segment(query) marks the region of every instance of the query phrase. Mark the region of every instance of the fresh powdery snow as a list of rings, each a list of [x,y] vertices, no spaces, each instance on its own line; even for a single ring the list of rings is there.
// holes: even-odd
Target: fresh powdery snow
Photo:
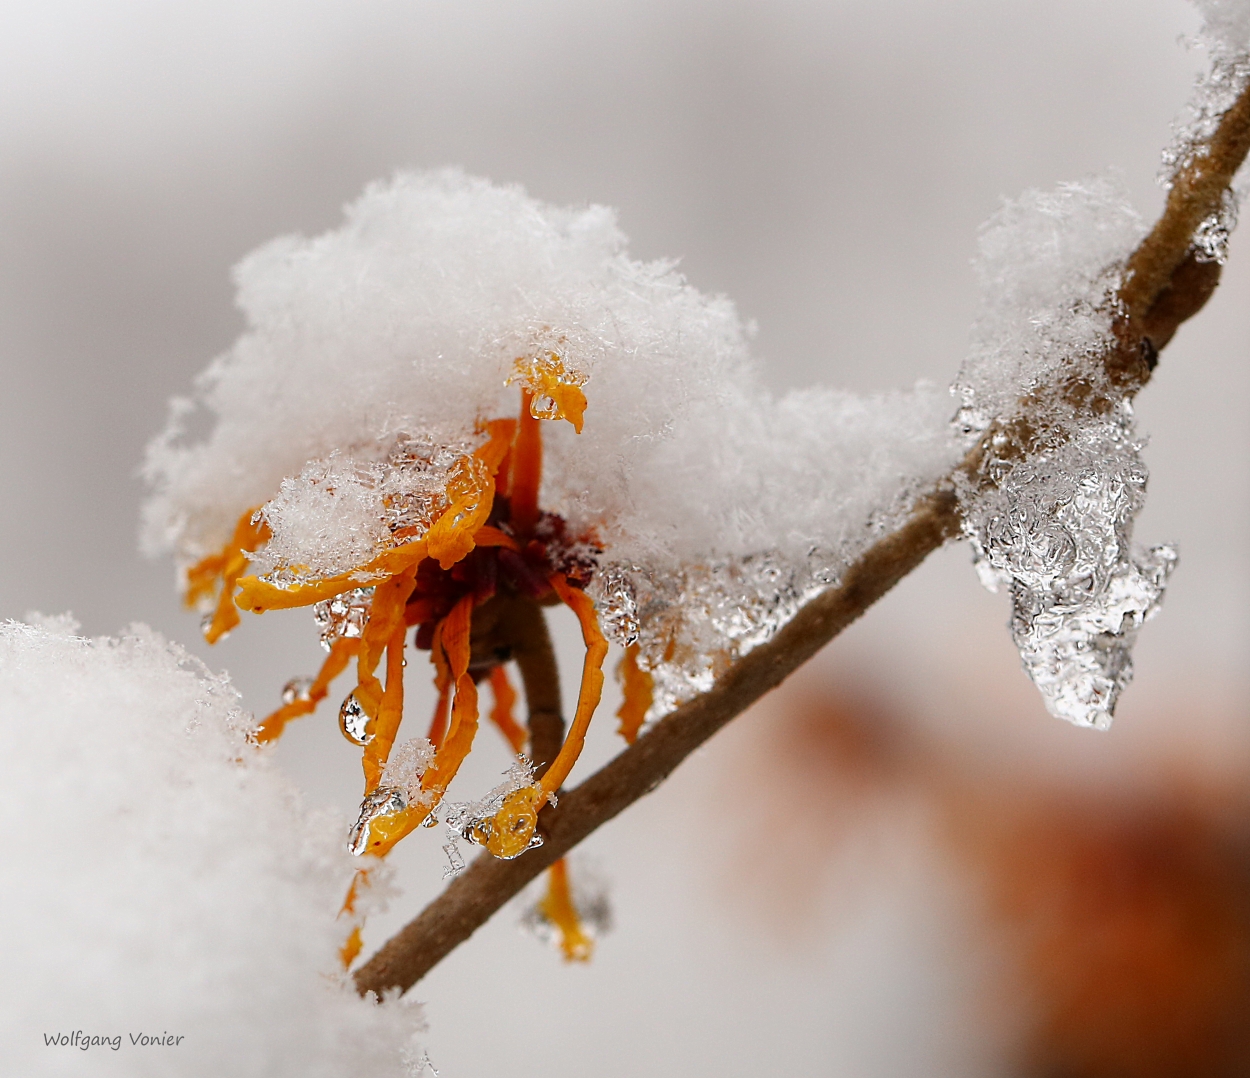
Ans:
[[[343,821],[306,814],[290,786],[245,739],[252,717],[240,711],[236,692],[181,649],[140,626],[118,639],[77,637],[70,618],[0,624],[0,717],[4,730],[0,796],[10,827],[0,883],[5,903],[5,954],[13,986],[2,1014],[5,1074],[36,1075],[379,1078],[416,1073],[422,1055],[411,1039],[422,1023],[419,1007],[361,1000],[343,979],[337,952],[347,931],[334,917],[355,866],[342,847]]]
[[[200,378],[196,400],[176,402],[169,429],[150,449],[147,469],[156,491],[146,510],[145,544],[152,551],[174,549],[185,564],[224,544],[241,512],[260,505],[273,535],[254,561],[257,571],[335,574],[354,569],[391,544],[390,507],[438,503],[453,463],[481,440],[480,421],[517,414],[516,363],[555,357],[582,382],[588,405],[580,435],[568,423],[546,424],[542,504],[602,547],[591,586],[607,628],[620,643],[639,637],[642,662],[656,678],[654,718],[709,683],[713,669],[765,639],[874,540],[904,518],[915,495],[935,482],[958,458],[948,393],[932,385],[865,398],[825,387],[776,396],[765,387],[737,312],[726,298],[701,295],[668,263],[631,261],[613,212],[603,207],[558,208],[456,171],[397,175],[371,187],[347,209],[343,226],[318,238],[279,238],[246,258],[235,272],[248,329]],[[207,442],[186,445],[181,431],[196,408],[206,408],[216,421]]]

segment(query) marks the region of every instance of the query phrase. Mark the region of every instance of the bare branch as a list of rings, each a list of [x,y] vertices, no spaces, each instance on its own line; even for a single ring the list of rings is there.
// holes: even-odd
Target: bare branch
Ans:
[[[857,618],[935,550],[959,534],[961,525],[954,485],[955,474],[975,475],[982,451],[979,445],[938,489],[920,499],[905,525],[870,548],[846,571],[840,584],[810,600],[778,634],[731,666],[708,691],[684,704],[539,817],[545,845],[509,862],[483,854],[413,921],[395,935],[354,976],[360,993],[409,988],[529,882],[598,827],[659,785],[688,754],[780,682]],[[1197,260],[1191,246],[1198,224],[1219,210],[1225,192],[1250,147],[1250,90],[1245,90],[1222,118],[1208,145],[1178,173],[1160,221],[1128,260],[1120,300],[1124,314],[1116,329],[1117,345],[1104,360],[1114,385],[1126,396],[1149,380],[1156,354],[1172,336],[1177,326],[1203,306],[1218,281],[1218,265]]]

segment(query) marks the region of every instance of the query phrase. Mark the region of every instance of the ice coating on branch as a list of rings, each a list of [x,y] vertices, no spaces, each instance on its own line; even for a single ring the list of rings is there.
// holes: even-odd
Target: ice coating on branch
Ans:
[[[1132,524],[1144,501],[1147,474],[1134,441],[1130,408],[1124,403],[1111,418],[1089,422],[1022,460],[1001,462],[991,458],[988,471],[1000,478],[974,498],[966,520],[982,582],[991,590],[1008,587],[1012,600],[1011,630],[1025,667],[1052,714],[1078,725],[1107,729],[1118,697],[1132,676],[1131,647],[1142,624],[1156,612],[1177,556],[1172,546],[1141,550],[1132,547]]]
[[[198,404],[176,403],[168,431],[150,447],[146,473],[156,489],[145,510],[145,543],[150,550],[173,549],[184,564],[222,547],[241,513],[258,506],[273,535],[250,569],[282,581],[290,575],[336,575],[425,532],[445,508],[447,479],[483,439],[482,421],[518,414],[518,374],[556,358],[570,381],[582,383],[588,405],[581,435],[568,422],[545,422],[541,509],[564,517],[572,535],[594,535],[600,569],[627,575],[643,593],[645,659],[657,666],[679,622],[683,655],[698,647],[722,663],[762,639],[794,611],[796,598],[832,579],[871,542],[905,515],[913,498],[947,470],[959,453],[948,427],[950,398],[933,386],[863,398],[823,387],[776,396],[766,388],[733,304],[698,292],[667,262],[633,262],[611,211],[601,207],[565,209],[542,204],[521,191],[447,171],[399,176],[372,186],[347,209],[344,226],[319,237],[278,239],[245,259],[235,274],[248,330],[198,381]],[[205,407],[217,424],[202,444],[184,445],[183,426],[194,407]],[[349,622],[327,607],[319,616],[328,643]],[[677,670],[669,704],[701,673]],[[637,631],[609,618],[619,640]],[[661,608],[675,603],[688,609],[669,617]]]
[[[1170,546],[1141,551],[1132,546],[1133,523],[1144,502],[1147,475],[1128,402],[1111,405],[1101,359],[1113,343],[1111,329],[1120,266],[1141,234],[1141,223],[1113,180],[1096,179],[1061,186],[1055,193],[1031,192],[1008,204],[982,231],[980,271],[986,293],[971,352],[954,389],[963,402],[956,423],[969,438],[986,437],[979,470],[960,485],[961,502],[981,581],[992,590],[1008,589],[1012,599],[1011,631],[1025,666],[1051,713],[1079,725],[1106,729],[1119,695],[1132,676],[1131,649],[1139,627],[1156,612],[1177,554]]]
[[[364,1001],[338,979],[338,952],[345,930],[334,918],[354,865],[342,849],[342,822],[303,810],[294,791],[245,738],[252,724],[230,685],[180,649],[139,626],[119,639],[75,637],[72,625],[43,618],[43,627],[10,622],[0,626],[0,793],[7,843],[0,874],[5,900],[5,954],[22,976],[10,978],[0,1017],[6,1073],[140,1076],[401,1076],[417,1012]],[[121,1050],[45,1048],[39,1032],[80,1030],[87,1034],[124,1035]],[[132,1048],[126,1032],[184,1035],[177,1048]]]

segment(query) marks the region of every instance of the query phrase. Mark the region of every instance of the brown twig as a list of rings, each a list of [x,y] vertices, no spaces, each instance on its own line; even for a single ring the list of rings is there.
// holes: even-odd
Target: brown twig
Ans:
[[[960,533],[961,523],[952,475],[933,492],[919,499],[906,524],[874,545],[847,569],[840,584],[811,600],[770,640],[734,663],[707,692],[684,704],[539,817],[545,845],[509,862],[482,855],[416,918],[392,938],[354,975],[360,993],[409,988],[536,876],[593,831],[661,783],[686,756],[806,661],[940,546]],[[1219,209],[1227,187],[1250,147],[1250,90],[1244,90],[1222,118],[1206,149],[1187,164],[1176,178],[1160,221],[1128,260],[1120,299],[1124,314],[1117,331],[1118,346],[1105,357],[1109,375],[1122,393],[1129,396],[1149,380],[1155,356],[1183,321],[1197,312],[1213,291],[1219,275],[1195,257],[1191,244],[1198,225]],[[975,473],[982,449],[977,446],[955,472]]]
[[[559,752],[564,735],[559,673],[542,606],[528,596],[500,591],[474,612],[471,645],[474,665],[482,670],[501,662],[514,661],[520,674],[527,711],[530,759],[535,764],[535,774],[540,777]]]

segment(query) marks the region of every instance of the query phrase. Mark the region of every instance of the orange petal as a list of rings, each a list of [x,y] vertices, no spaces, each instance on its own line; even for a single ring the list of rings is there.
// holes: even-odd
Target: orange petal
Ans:
[[[601,696],[603,683],[602,665],[607,653],[608,646],[599,625],[593,602],[582,590],[570,586],[562,574],[554,573],[548,579],[560,599],[576,614],[581,625],[586,652],[576,712],[568,734],[559,753],[541,780],[541,787],[548,794],[555,792],[564,782],[581,752],[588,727]]]
[[[589,961],[593,952],[594,941],[584,930],[577,910],[572,898],[565,858],[561,858],[552,865],[549,871],[547,895],[540,901],[540,910],[557,931],[561,950],[566,961]]]
[[[469,650],[470,622],[473,600],[472,595],[465,595],[442,622],[441,643],[445,653],[455,693],[449,730],[422,779],[422,789],[434,793],[440,797],[454,778],[461,764],[470,751],[478,724],[477,689],[467,671],[470,655]]]
[[[356,655],[359,647],[359,639],[341,637],[336,639],[315,680],[309,688],[307,699],[297,700],[280,708],[271,714],[260,724],[255,735],[257,742],[262,743],[277,739],[281,734],[286,722],[314,711],[316,707],[327,694],[330,684],[346,667],[352,656]]]
[[[411,567],[375,588],[369,617],[359,641],[357,669],[358,681],[354,693],[359,704],[372,721],[372,740],[365,746],[362,759],[365,776],[365,794],[371,793],[377,786],[402,715],[402,656],[406,626],[404,620],[405,604],[415,585],[416,566]],[[385,691],[374,672],[384,651],[388,652],[387,685]]]
[[[252,575],[239,579],[239,593],[235,601],[239,608],[260,614],[269,610],[296,608],[314,604],[355,588],[373,586],[388,577],[396,576],[417,565],[427,555],[427,540],[422,538],[386,551],[362,567],[332,577],[316,578],[289,586],[279,586]]]
[[[362,949],[363,945],[361,927],[357,924],[352,930],[347,940],[340,949],[339,956],[344,969],[348,970]]]
[[[497,665],[491,670],[490,681],[494,698],[494,704],[490,716],[491,720],[508,741],[514,753],[520,754],[524,748],[527,738],[527,732],[516,721],[513,715],[513,707],[518,696],[510,683],[504,665]]]
[[[236,582],[246,569],[249,561],[248,555],[268,540],[270,533],[267,523],[262,520],[254,520],[258,510],[251,509],[240,516],[231,539],[220,552],[206,557],[187,571],[185,602],[189,607],[212,595],[219,581],[221,586],[213,616],[204,634],[211,645],[232,630],[240,621],[232,599]]]
[[[633,744],[653,702],[653,680],[651,674],[638,666],[639,647],[636,643],[628,646],[616,670],[617,677],[623,689],[623,701],[616,714],[620,722],[618,731],[628,744]]]
[[[542,471],[542,440],[539,420],[531,414],[532,392],[527,388],[522,388],[520,419],[511,459],[510,489],[511,493],[510,512],[512,524],[520,535],[527,536],[532,532],[539,516],[538,503]]]

